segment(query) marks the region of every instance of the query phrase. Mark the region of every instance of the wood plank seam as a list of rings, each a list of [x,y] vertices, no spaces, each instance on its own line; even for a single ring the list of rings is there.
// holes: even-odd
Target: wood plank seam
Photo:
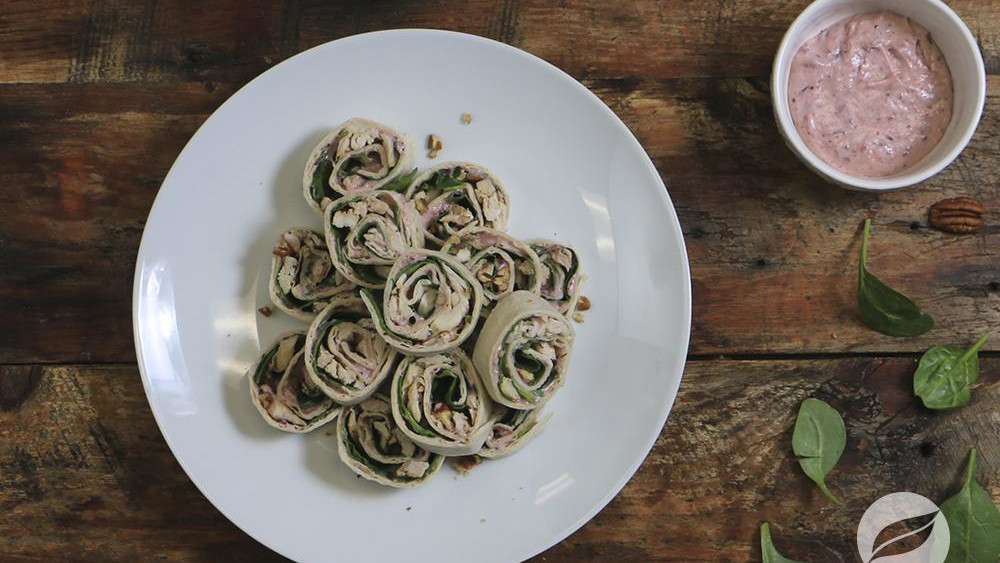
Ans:
[[[509,44],[514,44],[517,34],[518,12],[518,0],[500,0],[498,12],[491,26],[491,30],[490,35],[499,41]]]

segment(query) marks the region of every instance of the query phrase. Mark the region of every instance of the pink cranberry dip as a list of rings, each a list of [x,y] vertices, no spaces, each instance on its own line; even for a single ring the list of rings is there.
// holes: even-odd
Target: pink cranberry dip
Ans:
[[[881,177],[896,174],[914,165],[934,149],[943,136],[952,117],[953,89],[950,71],[938,47],[932,42],[926,29],[893,12],[858,14],[842,20],[821,32],[798,49],[791,65],[788,94],[794,124],[804,142],[819,158],[840,171],[854,176]]]

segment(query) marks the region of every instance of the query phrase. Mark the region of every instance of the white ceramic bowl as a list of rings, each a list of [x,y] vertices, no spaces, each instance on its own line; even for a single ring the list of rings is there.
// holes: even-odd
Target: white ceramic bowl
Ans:
[[[969,142],[980,120],[986,96],[986,80],[983,59],[975,39],[960,17],[940,0],[816,0],[803,11],[786,32],[774,61],[771,80],[772,101],[779,128],[789,146],[801,160],[822,177],[847,188],[866,191],[884,191],[910,186],[925,180],[939,172],[951,163]],[[951,72],[954,89],[954,102],[951,122],[937,147],[915,165],[895,175],[873,178],[849,175],[834,168],[822,160],[807,147],[795,127],[789,108],[787,90],[792,59],[805,42],[836,22],[855,14],[890,10],[906,17],[927,29],[944,56]]]

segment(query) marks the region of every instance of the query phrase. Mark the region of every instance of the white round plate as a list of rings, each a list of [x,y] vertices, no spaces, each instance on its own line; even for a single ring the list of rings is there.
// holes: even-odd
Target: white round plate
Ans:
[[[402,30],[359,35],[319,46],[277,65],[241,89],[206,121],[177,159],[158,193],[143,235],[134,283],[133,320],[140,370],[153,413],[176,458],[207,498],[238,526],[273,550],[300,562],[375,560],[458,562],[516,562],[542,552],[587,522],[621,489],[640,464],[663,426],[679,385],[688,343],[690,316],[690,277],[680,226],[657,171],[630,131],[599,99],[567,75],[542,60],[498,42],[453,32]],[[368,117],[410,134],[422,144],[430,132],[443,138],[444,148],[436,161],[467,160],[486,165],[505,182],[512,202],[510,231],[520,237],[545,237],[567,242],[579,251],[588,278],[582,291],[594,303],[578,333],[567,384],[549,404],[552,422],[536,440],[509,458],[482,464],[464,478],[447,466],[423,488],[394,491],[355,477],[338,459],[331,425],[304,436],[280,433],[264,424],[250,402],[245,370],[276,334],[300,324],[278,311],[267,319],[256,310],[267,303],[266,284],[271,248],[280,232],[291,226],[321,224],[304,203],[301,187],[302,169],[310,149],[331,128],[352,116]],[[470,125],[460,123],[463,112],[474,116]],[[429,165],[423,153],[416,164]]]

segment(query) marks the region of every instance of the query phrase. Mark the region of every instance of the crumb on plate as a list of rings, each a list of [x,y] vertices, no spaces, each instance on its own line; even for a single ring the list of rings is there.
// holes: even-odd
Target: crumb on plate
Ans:
[[[430,134],[427,140],[428,158],[436,158],[439,151],[443,149],[443,143],[440,137],[434,134]]]

